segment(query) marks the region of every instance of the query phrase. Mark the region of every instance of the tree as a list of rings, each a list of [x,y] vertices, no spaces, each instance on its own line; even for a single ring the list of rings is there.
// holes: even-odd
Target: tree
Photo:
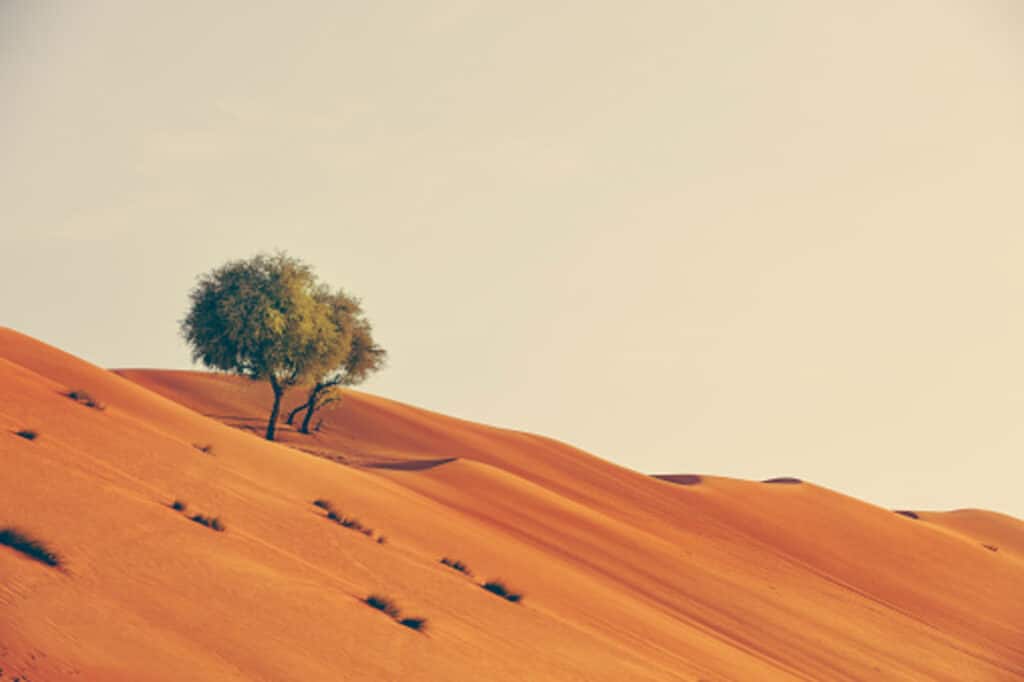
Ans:
[[[306,401],[295,408],[288,415],[286,422],[291,425],[298,414],[305,412],[299,431],[308,435],[313,416],[317,411],[330,404],[341,401],[340,387],[360,384],[372,374],[383,368],[386,362],[387,352],[375,343],[371,323],[366,319],[359,300],[338,289],[338,292],[320,291],[318,297],[330,310],[331,319],[339,335],[348,339],[349,350],[342,363],[330,368],[315,380],[309,390]]]
[[[191,306],[180,326],[182,335],[190,346],[193,360],[213,369],[247,376],[255,380],[268,381],[273,392],[273,403],[266,430],[266,440],[274,440],[282,397],[289,388],[321,376],[349,356],[350,336],[340,332],[324,299],[325,291],[309,266],[282,253],[271,255],[258,255],[246,260],[232,261],[201,276],[190,294]]]

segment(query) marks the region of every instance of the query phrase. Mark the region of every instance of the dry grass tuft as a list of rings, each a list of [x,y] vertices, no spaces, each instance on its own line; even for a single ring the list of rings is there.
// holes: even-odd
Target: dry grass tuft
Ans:
[[[482,586],[484,589],[505,599],[508,601],[516,603],[522,601],[523,595],[519,593],[515,593],[509,590],[507,586],[499,580],[485,582]]]
[[[191,520],[219,532],[225,532],[226,527],[219,517],[208,517],[202,514],[196,514],[191,517]]]
[[[101,411],[106,409],[106,406],[86,391],[81,389],[75,389],[68,392],[66,396],[77,402],[93,409],[99,410]]]
[[[50,549],[41,541],[15,528],[7,527],[0,530],[0,545],[7,546],[35,560],[50,566],[59,567],[62,563],[61,557]]]

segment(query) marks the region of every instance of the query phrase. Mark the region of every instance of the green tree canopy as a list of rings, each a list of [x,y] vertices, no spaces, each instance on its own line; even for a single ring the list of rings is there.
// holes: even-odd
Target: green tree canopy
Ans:
[[[266,429],[266,438],[273,441],[282,397],[287,389],[297,384],[312,381],[348,359],[353,335],[336,324],[331,307],[325,300],[328,294],[308,265],[283,253],[270,255],[261,254],[245,260],[232,261],[201,276],[190,294],[191,306],[181,325],[181,333],[191,348],[193,360],[213,369],[234,373],[269,382],[275,399]]]
[[[307,400],[288,413],[287,423],[291,425],[298,414],[305,412],[299,431],[309,434],[312,417],[319,409],[341,400],[340,386],[359,385],[371,375],[384,367],[388,353],[375,342],[371,322],[365,317],[360,300],[339,289],[336,293],[321,289],[316,297],[329,308],[332,322],[340,335],[348,338],[348,352],[340,362],[327,368],[321,375],[317,376],[310,387]]]

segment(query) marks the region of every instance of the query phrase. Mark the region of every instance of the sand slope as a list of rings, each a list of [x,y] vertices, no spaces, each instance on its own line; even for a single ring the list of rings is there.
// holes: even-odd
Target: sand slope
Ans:
[[[0,526],[17,525],[43,539],[65,559],[59,571],[0,546],[0,670],[35,680],[1008,680],[1024,678],[1024,523],[1006,516],[970,511],[907,518],[810,484],[777,485],[709,477],[673,483],[634,473],[551,439],[474,424],[352,391],[319,434],[306,437],[284,428],[280,445],[259,439],[270,391],[258,383],[196,372],[132,371],[108,372],[8,329],[0,329]],[[429,618],[426,634],[404,628],[360,601],[372,591],[392,595],[408,615]],[[388,538],[386,545],[327,521],[311,500],[326,497]],[[217,534],[168,507],[176,497],[189,501],[190,511],[222,515],[228,531]],[[521,604],[506,603],[478,586],[496,576],[527,595]],[[62,394],[83,387],[107,405],[104,411],[87,408]],[[437,563],[447,555],[469,564],[472,578]],[[41,432],[33,442],[14,435],[22,427]]]

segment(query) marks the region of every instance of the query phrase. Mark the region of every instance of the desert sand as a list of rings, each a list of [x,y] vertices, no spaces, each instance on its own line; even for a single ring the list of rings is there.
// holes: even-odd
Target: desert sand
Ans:
[[[918,680],[979,681],[1024,679],[1024,522],[987,511],[919,512],[914,519],[806,482],[781,484],[689,474],[662,480],[621,467],[549,438],[475,424],[352,390],[326,415],[323,431],[307,436],[283,426],[278,444],[260,439],[271,391],[263,384],[199,371],[105,370],[10,329],[0,329],[0,526],[24,529],[62,557],[56,568],[0,545],[0,680],[303,680],[588,680]],[[427,618],[424,631],[409,629],[363,602],[372,592],[391,596],[406,616]],[[374,530],[369,537],[331,522],[313,502],[321,497]],[[502,579],[524,599],[511,603],[481,588],[489,579]],[[227,529],[220,533],[188,519],[194,513],[221,517]],[[89,391],[105,408],[93,409],[65,395],[73,389]],[[442,556],[466,563],[471,576],[440,564]],[[185,513],[170,508],[176,498],[189,503]],[[25,428],[39,433],[33,441],[16,435]]]

